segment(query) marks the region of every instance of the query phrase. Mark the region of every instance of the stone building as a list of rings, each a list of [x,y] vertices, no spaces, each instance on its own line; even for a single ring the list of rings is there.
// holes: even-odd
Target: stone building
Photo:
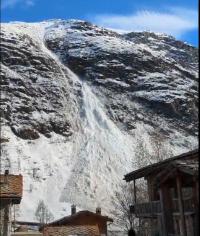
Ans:
[[[22,175],[11,175],[6,169],[5,174],[0,174],[0,235],[3,236],[10,236],[11,234],[12,217],[11,216],[12,206],[15,204],[20,204],[22,198],[23,186],[23,179]]]
[[[74,235],[95,236],[107,236],[107,226],[109,222],[112,223],[113,221],[112,219],[108,217],[101,214],[101,209],[97,208],[95,213],[88,211],[82,211],[76,212],[76,207],[72,205],[71,215],[60,219],[50,223],[44,226],[41,230],[45,236],[63,236]]]

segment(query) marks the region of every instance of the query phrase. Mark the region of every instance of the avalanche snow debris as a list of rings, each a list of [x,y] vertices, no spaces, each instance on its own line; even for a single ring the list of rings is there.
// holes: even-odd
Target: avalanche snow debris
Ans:
[[[11,173],[22,173],[24,177],[24,190],[22,202],[17,217],[23,220],[34,220],[34,214],[39,200],[44,200],[56,219],[69,213],[72,202],[81,208],[93,210],[100,205],[105,214],[109,214],[113,207],[111,203],[115,192],[123,181],[123,175],[137,167],[135,156],[138,146],[138,139],[142,140],[151,151],[151,134],[159,128],[166,133],[166,142],[176,155],[189,150],[197,144],[197,99],[198,53],[196,49],[169,36],[150,32],[135,32],[123,35],[101,28],[80,20],[50,20],[38,23],[15,22],[2,24],[2,104],[2,136],[6,138],[7,142],[2,143],[2,171],[9,166]]]

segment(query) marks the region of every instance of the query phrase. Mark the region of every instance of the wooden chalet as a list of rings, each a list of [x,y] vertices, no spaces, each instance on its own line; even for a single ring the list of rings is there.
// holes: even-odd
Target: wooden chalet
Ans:
[[[165,236],[173,235],[188,236],[195,236],[199,235],[199,225],[198,221],[199,217],[199,176],[198,172],[199,166],[199,150],[195,150],[190,152],[171,158],[165,160],[142,168],[125,175],[125,179],[127,182],[134,181],[134,196],[135,202],[130,208],[131,212],[138,218],[141,220],[147,219],[150,225],[152,230],[150,235],[156,235],[154,234]],[[140,179],[143,178],[147,181],[148,197],[147,202],[139,202],[139,193],[137,193],[136,180]]]
[[[10,175],[8,171],[6,170],[4,175],[0,175],[0,235],[3,236],[10,236],[11,232],[11,221],[12,223],[11,214],[11,210],[13,205],[16,204],[20,204],[22,198],[23,186],[23,179],[22,175]]]
[[[82,211],[76,212],[76,208],[73,204],[71,211],[71,215],[69,216],[64,217],[60,219],[45,225],[45,226],[41,228],[41,232],[42,231],[44,236],[65,236],[74,235],[95,236],[106,236],[107,234],[107,226],[108,222],[112,222],[114,221],[110,218],[106,216],[101,215],[101,211],[100,208],[97,208],[95,213],[88,211]]]

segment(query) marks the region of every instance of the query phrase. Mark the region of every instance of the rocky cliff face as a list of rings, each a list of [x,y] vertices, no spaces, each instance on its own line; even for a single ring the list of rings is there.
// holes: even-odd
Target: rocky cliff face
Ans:
[[[16,23],[2,24],[1,39],[1,53],[2,57],[1,84],[2,160],[2,169],[10,167],[11,172],[22,172],[24,176],[24,195],[20,212],[20,217],[34,218],[34,211],[39,200],[44,199],[52,211],[56,212],[56,217],[67,214],[68,204],[75,203],[81,208],[93,209],[99,205],[107,212],[112,208],[111,204],[114,192],[122,181],[123,175],[137,166],[135,157],[138,139],[146,144],[151,151],[150,139],[157,128],[175,155],[191,149],[197,144],[198,70],[198,50],[193,47],[166,35],[147,32],[133,33],[122,35],[93,25],[87,22],[72,20],[68,21],[56,20],[39,23]]]

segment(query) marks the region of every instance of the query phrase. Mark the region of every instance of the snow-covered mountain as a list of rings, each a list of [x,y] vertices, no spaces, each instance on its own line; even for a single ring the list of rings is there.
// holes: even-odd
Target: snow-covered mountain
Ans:
[[[112,208],[112,201],[115,193],[123,179],[123,175],[137,167],[135,156],[137,152],[137,147],[138,140],[144,142],[151,151],[150,138],[158,128],[175,155],[190,150],[197,144],[198,62],[198,53],[197,49],[170,36],[148,32],[135,32],[123,35],[93,25],[87,22],[76,20],[51,20],[39,23],[23,23],[15,22],[2,24],[1,35],[1,55],[2,59],[1,72],[1,113],[2,131],[1,135],[2,157],[2,171],[8,167],[12,173],[22,173],[24,177],[24,189],[23,198],[19,213],[19,219],[34,220],[34,213],[39,200],[44,200],[56,218],[68,214],[69,207],[73,202],[80,208],[93,210],[98,206],[102,207],[103,213],[109,213]]]

